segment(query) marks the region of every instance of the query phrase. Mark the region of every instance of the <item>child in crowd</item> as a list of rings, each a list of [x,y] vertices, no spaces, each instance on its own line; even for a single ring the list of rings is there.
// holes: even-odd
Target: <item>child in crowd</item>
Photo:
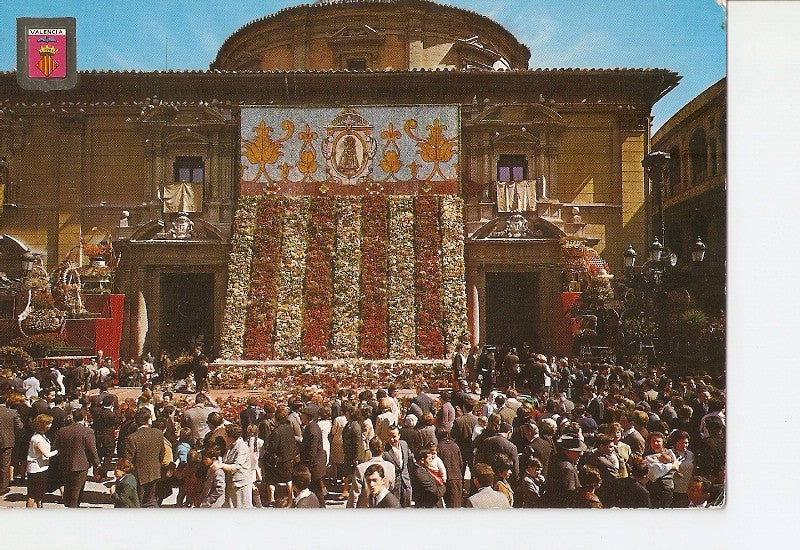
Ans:
[[[179,433],[179,441],[176,447],[175,451],[177,467],[180,470],[182,466],[187,463],[187,456],[192,447],[191,440],[191,429],[187,428],[182,428]]]
[[[186,462],[182,463],[178,468],[175,475],[178,480],[179,491],[177,497],[177,507],[197,507],[203,494],[203,486],[204,476],[201,475],[201,456],[199,451],[191,448],[187,453]]]
[[[131,473],[133,466],[130,461],[124,458],[120,458],[116,463],[114,470],[116,482],[110,489],[115,508],[137,508],[141,507],[138,493],[138,484],[135,476]]]

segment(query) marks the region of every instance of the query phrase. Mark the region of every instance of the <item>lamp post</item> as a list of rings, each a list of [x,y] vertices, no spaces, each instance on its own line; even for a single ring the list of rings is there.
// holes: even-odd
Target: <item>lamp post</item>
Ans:
[[[27,250],[20,258],[23,276],[27,275],[32,269],[38,258],[34,254]]]
[[[646,310],[659,327],[660,345],[662,351],[668,350],[668,336],[666,314],[666,306],[667,286],[675,282],[677,273],[673,273],[677,264],[677,257],[673,252],[664,257],[666,251],[664,246],[656,235],[648,248],[648,259],[642,266],[634,267],[637,253],[631,244],[623,253],[623,259],[627,274],[627,285],[632,287],[636,293],[637,301],[632,311],[642,316],[644,321]],[[692,258],[692,264],[696,266],[703,261],[707,247],[699,237],[691,248]],[[643,348],[652,347],[655,353],[655,345],[644,345],[640,342],[640,353]],[[666,283],[663,277],[669,273]],[[652,303],[652,308],[647,305]]]
[[[660,151],[656,151],[648,154],[646,158],[642,161],[642,165],[645,169],[648,179],[652,182],[651,197],[657,197],[657,203],[658,223],[654,224],[653,231],[654,236],[660,236],[661,243],[666,243],[665,234],[665,226],[663,204],[663,177],[664,169],[670,159],[670,154]]]

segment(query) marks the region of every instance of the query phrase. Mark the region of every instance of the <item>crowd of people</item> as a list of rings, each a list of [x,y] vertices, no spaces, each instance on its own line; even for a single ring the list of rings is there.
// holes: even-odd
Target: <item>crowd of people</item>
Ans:
[[[462,344],[452,359],[453,388],[428,388],[424,382],[413,388],[340,389],[336,395],[326,395],[316,387],[302,388],[284,403],[255,395],[237,412],[218,407],[203,390],[189,399],[153,384],[154,375],[141,381],[141,396],[121,402],[109,386],[113,376],[93,378],[99,392],[88,397],[86,380],[74,376],[54,377],[50,369],[32,373],[15,372],[0,380],[0,495],[7,494],[13,478],[27,484],[27,507],[41,507],[45,493],[60,494],[65,507],[78,507],[90,469],[96,482],[106,482],[115,507],[158,507],[177,493],[174,507],[287,507],[324,508],[339,500],[346,508],[672,508],[705,507],[723,504],[725,473],[725,393],[709,375],[675,376],[668,368],[557,358],[515,349],[471,348]]]

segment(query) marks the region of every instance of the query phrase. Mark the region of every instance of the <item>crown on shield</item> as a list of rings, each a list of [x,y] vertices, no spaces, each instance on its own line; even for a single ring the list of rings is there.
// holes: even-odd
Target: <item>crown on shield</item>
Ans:
[[[51,45],[43,45],[38,49],[38,53],[41,55],[45,56],[51,56],[55,55],[56,51],[55,47]]]

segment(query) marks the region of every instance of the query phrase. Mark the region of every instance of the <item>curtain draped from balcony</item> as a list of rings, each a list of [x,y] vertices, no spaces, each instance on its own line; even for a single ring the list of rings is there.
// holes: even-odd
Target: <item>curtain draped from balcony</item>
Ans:
[[[178,182],[164,185],[164,193],[163,197],[165,213],[175,213],[182,212],[186,213],[202,211],[203,189],[203,183]]]
[[[496,182],[497,194],[497,202],[498,212],[513,212],[536,211],[536,182],[531,180],[523,180],[521,181]]]

